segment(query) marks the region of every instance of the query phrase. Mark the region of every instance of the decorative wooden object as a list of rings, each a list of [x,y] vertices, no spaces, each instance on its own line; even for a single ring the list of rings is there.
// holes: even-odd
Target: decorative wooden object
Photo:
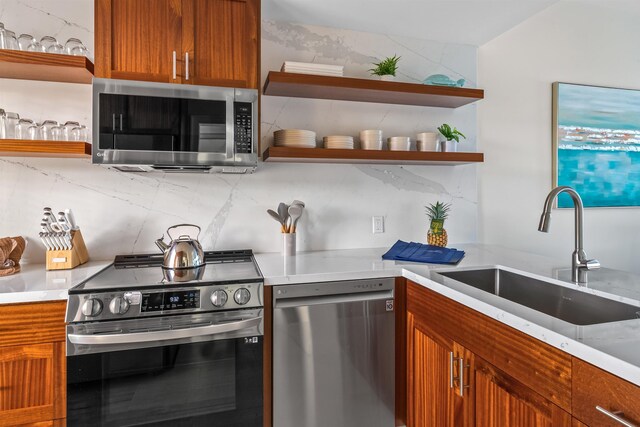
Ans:
[[[434,107],[455,108],[483,99],[484,91],[479,89],[439,86],[346,77],[325,76],[269,71],[263,90],[264,95],[339,100],[394,104],[426,106]]]
[[[72,238],[72,249],[68,250],[48,250],[46,253],[46,269],[49,270],[73,269],[79,265],[86,263],[89,259],[88,252],[80,230],[71,230]]]
[[[484,161],[484,153],[450,152],[430,152],[408,151],[368,150],[311,148],[272,147],[267,148],[263,154],[263,161],[268,162],[328,163],[395,164],[436,165],[459,165],[473,163],[479,163]]]
[[[29,157],[49,157],[72,158],[87,158],[91,156],[92,145],[86,142],[64,141],[17,140],[15,139],[0,139],[0,156]]]
[[[64,425],[62,421],[66,415],[66,377],[65,326],[64,319],[67,301],[54,301],[56,302],[0,305],[0,425],[5,426],[25,425],[50,426]]]
[[[83,56],[76,56],[35,52],[30,52],[11,50],[0,50],[0,78],[17,79],[72,83],[91,84],[94,70],[94,64],[87,58]]]

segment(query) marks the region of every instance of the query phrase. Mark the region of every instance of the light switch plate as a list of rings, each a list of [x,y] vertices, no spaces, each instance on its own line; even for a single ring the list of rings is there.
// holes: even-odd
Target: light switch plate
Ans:
[[[382,216],[373,216],[372,219],[372,233],[376,234],[380,233],[384,233],[384,217]]]

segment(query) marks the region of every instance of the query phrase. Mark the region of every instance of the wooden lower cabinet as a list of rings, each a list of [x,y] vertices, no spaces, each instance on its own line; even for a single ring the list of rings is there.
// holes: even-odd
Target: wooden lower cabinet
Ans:
[[[511,355],[498,357],[491,339],[509,339],[482,324],[479,318],[466,324],[465,320],[473,320],[459,312],[460,307],[447,307],[447,299],[409,281],[407,300],[407,358],[408,372],[407,427],[448,426],[534,427],[572,427],[571,414],[535,390],[505,372],[520,364],[514,358],[517,348],[513,346]],[[536,378],[543,384],[539,387],[543,392],[554,387],[545,382],[561,381],[562,375],[555,378]],[[465,332],[457,335],[456,331],[474,331],[479,336],[491,332],[484,340],[469,339]],[[497,361],[508,360],[503,366],[498,367],[484,359],[478,353],[488,354]],[[528,375],[540,377],[545,369],[533,369]],[[420,302],[424,296],[429,296],[430,307],[422,306]],[[540,354],[540,350],[532,347],[526,357]],[[563,375],[567,372],[563,366],[557,372]],[[567,395],[558,400],[567,401]],[[462,344],[472,344],[472,349]],[[448,323],[456,328],[447,328]],[[451,304],[459,305],[451,300]]]
[[[66,375],[65,330],[64,317],[66,301],[47,303],[0,305],[0,426],[61,426],[66,415]]]

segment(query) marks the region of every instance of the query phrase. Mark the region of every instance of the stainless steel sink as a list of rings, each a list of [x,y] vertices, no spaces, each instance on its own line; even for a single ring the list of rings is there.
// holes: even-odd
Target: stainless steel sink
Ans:
[[[576,325],[591,325],[640,318],[640,307],[619,302],[533,278],[497,268],[443,272],[435,273],[476,288]]]

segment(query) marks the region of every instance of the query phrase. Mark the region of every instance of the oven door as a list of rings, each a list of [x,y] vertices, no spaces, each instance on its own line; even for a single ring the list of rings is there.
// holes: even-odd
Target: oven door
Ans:
[[[263,367],[262,309],[183,316],[174,316],[136,320],[68,325],[67,374],[67,425],[72,426],[242,426],[262,426],[263,414],[262,381]]]

